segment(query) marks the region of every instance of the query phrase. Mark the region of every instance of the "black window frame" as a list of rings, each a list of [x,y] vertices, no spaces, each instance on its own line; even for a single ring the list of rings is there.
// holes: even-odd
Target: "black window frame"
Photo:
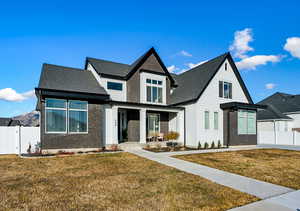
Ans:
[[[111,90],[122,91],[123,91],[123,84],[118,82],[116,82],[108,81],[107,84],[107,89]]]

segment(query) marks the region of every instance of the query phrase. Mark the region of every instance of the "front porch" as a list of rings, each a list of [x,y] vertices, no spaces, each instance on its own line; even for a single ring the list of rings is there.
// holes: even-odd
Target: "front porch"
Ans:
[[[179,134],[178,142],[184,143],[184,111],[182,108],[178,108],[163,106],[149,106],[117,105],[112,105],[112,106],[105,108],[105,135],[105,145],[119,144],[126,143],[135,143],[143,145],[152,140],[153,140],[154,133],[159,136],[160,140],[165,141],[164,137],[168,132],[173,131],[178,132]]]

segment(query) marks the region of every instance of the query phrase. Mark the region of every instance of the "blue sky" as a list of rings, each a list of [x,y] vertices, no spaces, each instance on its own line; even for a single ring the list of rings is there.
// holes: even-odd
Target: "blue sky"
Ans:
[[[299,1],[253,1],[246,3],[239,1],[120,1],[7,1],[1,4],[0,11],[0,109],[0,116],[9,117],[34,110],[36,101],[31,92],[38,83],[42,62],[74,67],[83,68],[86,55],[87,56],[127,63],[131,63],[143,53],[151,47],[155,47],[167,67],[171,67],[176,72],[180,72],[198,63],[222,54],[230,49],[235,61],[239,62],[240,71],[254,101],[256,102],[277,91],[295,94],[300,94],[299,88],[300,68],[300,52]]]

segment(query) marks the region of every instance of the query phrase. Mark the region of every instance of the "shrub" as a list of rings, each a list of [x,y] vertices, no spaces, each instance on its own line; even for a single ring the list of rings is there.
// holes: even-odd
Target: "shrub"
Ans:
[[[215,145],[214,140],[211,145],[211,149],[214,149],[215,147]]]
[[[222,146],[220,140],[218,140],[218,146],[216,146],[220,149]]]
[[[29,144],[27,151],[28,154],[31,154],[31,144]]]
[[[172,131],[168,132],[168,133],[164,135],[164,138],[171,141],[173,140],[177,140],[179,136],[179,133],[174,131]]]
[[[207,142],[205,142],[204,147],[204,149],[208,149],[209,146]]]
[[[202,146],[201,145],[200,140],[198,143],[198,149],[201,149]]]
[[[116,144],[112,144],[114,145],[110,145],[112,146],[110,147],[112,151],[117,151],[118,149],[118,145]]]
[[[155,145],[157,149],[161,149],[161,145],[162,144],[158,143]]]
[[[146,144],[145,149],[150,149],[150,145],[148,144]]]

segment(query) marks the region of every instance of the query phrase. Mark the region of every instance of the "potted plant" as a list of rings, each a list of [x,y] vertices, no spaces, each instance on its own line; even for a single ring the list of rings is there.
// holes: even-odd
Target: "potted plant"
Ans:
[[[167,146],[171,146],[174,147],[178,145],[179,144],[175,141],[179,138],[179,133],[174,131],[171,131],[167,133],[164,137],[165,139],[169,141],[168,143],[167,141]]]

